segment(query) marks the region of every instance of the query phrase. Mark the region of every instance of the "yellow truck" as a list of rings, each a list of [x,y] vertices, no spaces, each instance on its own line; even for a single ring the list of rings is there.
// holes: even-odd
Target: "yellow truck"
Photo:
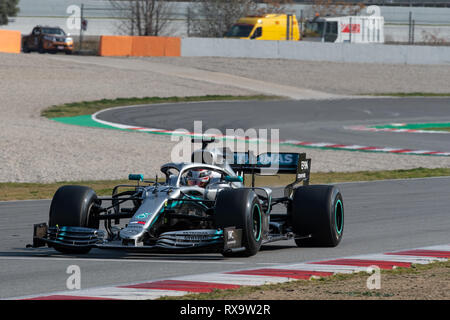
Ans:
[[[232,26],[225,36],[227,38],[251,39],[262,40],[291,40],[296,41],[300,40],[300,36],[299,25],[296,16],[291,14],[268,14],[263,16],[249,16],[241,18]]]

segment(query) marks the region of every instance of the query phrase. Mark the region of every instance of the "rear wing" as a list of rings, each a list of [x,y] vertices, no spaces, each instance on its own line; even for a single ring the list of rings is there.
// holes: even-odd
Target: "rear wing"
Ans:
[[[240,176],[247,174],[252,174],[252,186],[254,186],[254,174],[264,175],[295,174],[295,180],[292,185],[302,181],[304,185],[309,184],[311,160],[306,158],[306,153],[287,153],[283,152],[279,153],[265,153],[255,156],[249,152],[233,152],[233,163],[228,163],[233,170]]]
[[[223,148],[218,154],[217,150],[206,150],[207,146],[215,141],[215,137],[202,138],[200,139],[193,138],[191,143],[202,143],[202,147],[199,151],[194,151],[191,157],[191,162],[199,162],[219,165],[228,164],[235,173],[245,179],[245,174],[252,174],[252,187],[254,187],[254,182],[255,174],[262,175],[295,174],[295,180],[285,188],[285,193],[291,193],[296,184],[303,181],[303,185],[308,185],[310,178],[311,159],[306,159],[306,153],[292,153],[282,152],[272,153],[274,152],[263,153],[256,156],[250,150],[246,152],[232,152],[227,148]]]

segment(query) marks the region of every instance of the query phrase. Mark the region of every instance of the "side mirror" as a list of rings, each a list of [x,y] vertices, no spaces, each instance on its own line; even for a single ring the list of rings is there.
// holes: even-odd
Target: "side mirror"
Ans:
[[[228,182],[241,182],[241,183],[243,182],[243,178],[240,176],[225,176],[225,181]]]

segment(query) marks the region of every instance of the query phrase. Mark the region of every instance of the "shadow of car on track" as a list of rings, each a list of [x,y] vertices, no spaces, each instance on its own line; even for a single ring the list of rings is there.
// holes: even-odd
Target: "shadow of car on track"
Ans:
[[[106,260],[123,259],[124,261],[131,260],[152,260],[154,261],[163,260],[182,261],[180,260],[205,261],[222,261],[228,259],[217,253],[199,254],[180,254],[144,253],[138,253],[134,252],[132,253],[124,251],[115,251],[94,249],[88,254],[66,254],[55,251],[51,248],[41,248],[32,250],[20,248],[10,248],[15,251],[0,252],[0,257],[9,258],[59,258],[91,260],[99,259]]]
[[[282,245],[278,244],[274,245],[275,244],[265,245],[261,246],[260,252],[269,251],[276,251],[286,249],[295,249],[297,248],[294,242],[291,244]]]

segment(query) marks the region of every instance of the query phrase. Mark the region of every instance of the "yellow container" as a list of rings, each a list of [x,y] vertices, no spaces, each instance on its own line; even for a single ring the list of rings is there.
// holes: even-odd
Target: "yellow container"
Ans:
[[[240,18],[230,29],[225,36],[227,38],[250,39],[261,40],[277,40],[300,41],[300,34],[298,22],[295,15],[283,14],[268,14],[263,16],[251,16]]]

